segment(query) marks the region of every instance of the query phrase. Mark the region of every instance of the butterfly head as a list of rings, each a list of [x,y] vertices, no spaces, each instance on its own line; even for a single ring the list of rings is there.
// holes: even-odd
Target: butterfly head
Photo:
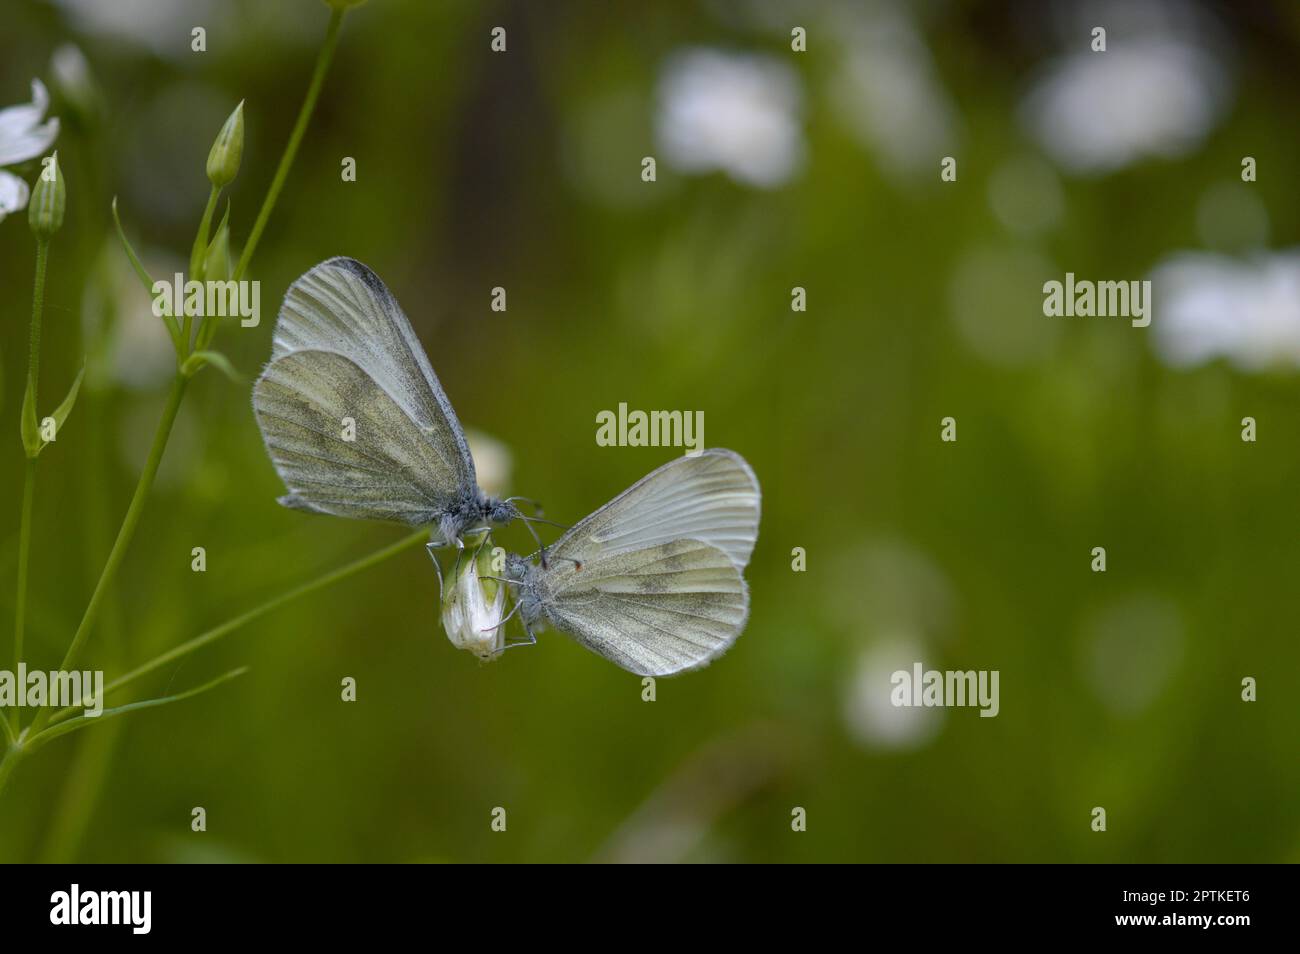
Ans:
[[[515,554],[508,554],[505,561],[504,576],[510,583],[514,595],[519,604],[520,615],[528,628],[534,627],[541,618],[543,601],[538,590],[538,566],[525,557]]]
[[[484,497],[481,506],[481,513],[482,517],[494,523],[501,524],[507,524],[520,517],[520,512],[514,504],[508,501],[490,497]]]

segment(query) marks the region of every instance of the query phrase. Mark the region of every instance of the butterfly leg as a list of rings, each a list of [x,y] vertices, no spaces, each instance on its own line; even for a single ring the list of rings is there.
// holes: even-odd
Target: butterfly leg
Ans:
[[[426,549],[435,567],[439,584],[439,597],[441,601],[443,596],[444,584],[440,564],[435,554],[436,544],[432,541],[426,545]]]
[[[516,600],[514,607],[503,617],[499,623],[491,627],[485,628],[480,631],[485,632],[492,632],[504,626],[508,621],[518,610],[520,604]]]
[[[535,645],[537,641],[536,636],[525,622],[524,627],[526,635],[524,639],[512,643],[508,642],[504,645],[503,650],[505,649]]]

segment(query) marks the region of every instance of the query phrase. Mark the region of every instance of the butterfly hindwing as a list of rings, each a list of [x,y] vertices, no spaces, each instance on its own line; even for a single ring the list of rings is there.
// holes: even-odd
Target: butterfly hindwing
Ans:
[[[585,647],[638,675],[667,676],[704,666],[727,650],[743,630],[748,614],[748,591],[740,571],[727,553],[702,541],[683,538],[634,550],[601,555],[577,567],[552,561],[549,570],[542,571],[542,601],[547,620]]]

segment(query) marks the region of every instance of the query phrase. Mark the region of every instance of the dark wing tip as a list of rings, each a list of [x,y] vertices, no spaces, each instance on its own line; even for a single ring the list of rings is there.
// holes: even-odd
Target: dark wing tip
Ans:
[[[347,256],[335,256],[319,264],[313,271],[329,267],[337,268],[346,272],[359,279],[371,290],[385,297],[391,297],[386,286],[376,273],[364,263]]]

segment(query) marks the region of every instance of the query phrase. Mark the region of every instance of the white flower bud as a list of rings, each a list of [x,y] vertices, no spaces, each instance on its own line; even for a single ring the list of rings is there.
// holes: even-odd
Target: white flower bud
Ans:
[[[491,550],[484,545],[474,557],[475,546],[466,540],[466,545],[453,572],[454,578],[446,581],[442,609],[442,622],[449,640],[456,648],[466,650],[485,660],[491,660],[505,648],[505,627],[502,623],[505,605],[505,587],[497,581],[483,578],[491,574]]]

